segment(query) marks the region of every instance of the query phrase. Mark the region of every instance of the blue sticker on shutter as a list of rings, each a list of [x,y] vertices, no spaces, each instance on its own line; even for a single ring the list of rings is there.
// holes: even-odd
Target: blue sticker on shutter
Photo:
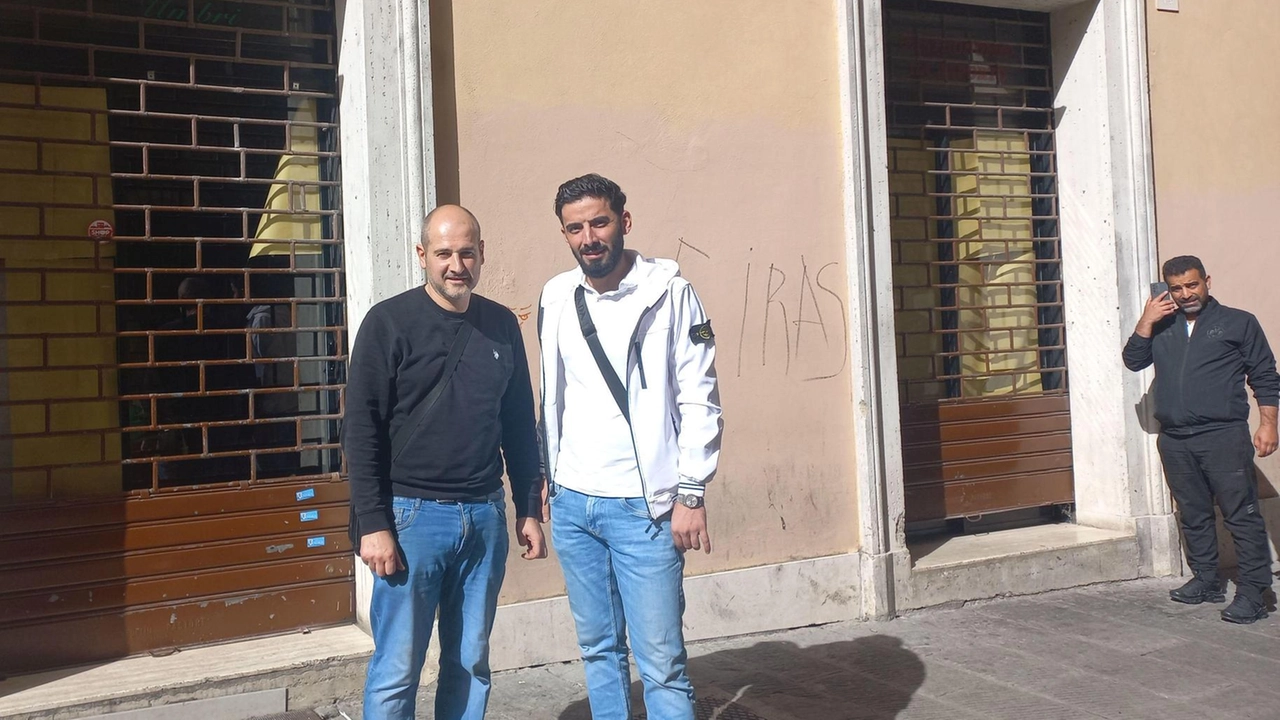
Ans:
[[[315,492],[314,488],[306,488],[308,489],[301,490],[296,493],[296,500],[301,501],[311,499],[315,497]]]
[[[325,536],[318,536],[316,537],[311,537],[307,539],[307,548],[313,548],[325,546],[326,540]]]
[[[319,516],[318,510],[311,510],[307,511],[299,512],[300,520],[302,522],[308,522],[317,520]]]

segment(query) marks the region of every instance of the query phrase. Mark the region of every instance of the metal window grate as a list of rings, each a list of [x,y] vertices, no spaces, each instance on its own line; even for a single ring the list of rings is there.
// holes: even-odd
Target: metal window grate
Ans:
[[[887,4],[885,25],[896,331],[901,398],[909,403],[1065,393],[1066,374],[1060,244],[1058,228],[1048,16],[1038,13],[919,1],[901,0]]]
[[[21,372],[10,362],[7,395],[0,396],[0,442],[11,446],[10,495],[15,500],[260,482],[278,478],[334,477],[341,467],[336,433],[342,410],[346,342],[339,209],[333,0],[75,0],[0,2],[0,149],[20,161],[0,163],[0,181],[8,188],[35,187],[29,194],[0,193],[0,218],[22,221],[0,237],[1,309],[26,320],[0,327],[0,352],[27,358]]]

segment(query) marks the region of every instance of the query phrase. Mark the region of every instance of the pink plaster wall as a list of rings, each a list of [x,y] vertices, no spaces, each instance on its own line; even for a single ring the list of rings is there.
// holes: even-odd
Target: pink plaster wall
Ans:
[[[534,312],[542,282],[574,264],[553,213],[554,192],[562,181],[592,171],[613,178],[626,190],[635,224],[627,245],[653,256],[677,257],[703,299],[715,327],[726,429],[720,474],[707,494],[716,553],[689,557],[689,573],[698,574],[847,552],[857,543],[847,324],[848,299],[843,229],[840,113],[835,6],[826,0],[789,0],[783,13],[776,2],[695,3],[682,0],[472,0],[431,3],[440,200],[468,205],[482,221],[488,256],[480,291],[523,312]],[[556,565],[529,565],[512,558],[504,601],[557,595],[563,586]],[[531,352],[536,350],[532,315],[524,325]]]
[[[1275,218],[1280,202],[1280,79],[1274,68],[1276,38],[1280,30],[1280,3],[1273,0],[1182,0],[1179,13],[1156,12],[1154,0],[1148,0],[1148,33],[1158,239],[1160,260],[1184,254],[1201,256],[1213,281],[1212,294],[1225,304],[1247,310],[1257,315],[1274,349],[1280,349],[1280,311],[1276,291],[1280,262],[1280,225]],[[1273,495],[1280,484],[1280,456],[1257,462],[1265,477],[1263,493]]]

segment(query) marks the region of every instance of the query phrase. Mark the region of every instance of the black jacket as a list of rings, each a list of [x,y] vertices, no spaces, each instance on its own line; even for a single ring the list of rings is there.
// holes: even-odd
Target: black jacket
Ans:
[[[1250,408],[1244,386],[1247,380],[1260,407],[1280,405],[1280,378],[1277,374],[1275,359],[1260,325],[1251,313],[1223,306],[1211,297],[1197,318],[1192,335],[1188,338],[1186,317],[1180,312],[1158,323],[1150,339],[1133,334],[1123,350],[1124,363],[1130,370],[1139,371],[1154,363],[1156,370],[1154,389],[1155,415],[1166,434],[1185,435],[1247,422]]]

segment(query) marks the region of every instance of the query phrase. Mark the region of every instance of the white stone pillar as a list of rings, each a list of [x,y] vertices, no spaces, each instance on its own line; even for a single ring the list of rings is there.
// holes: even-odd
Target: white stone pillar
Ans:
[[[347,308],[348,348],[352,344],[366,313],[377,302],[423,282],[413,247],[419,235],[424,212],[435,204],[435,185],[429,29],[426,6],[414,0],[339,0],[339,79],[343,220]],[[362,564],[357,563],[357,623],[368,632],[368,611],[372,578]]]
[[[1095,0],[1059,10],[1052,15],[1060,208],[1077,519],[1083,525],[1136,532],[1140,544],[1142,575],[1163,575],[1177,572],[1179,561],[1177,528],[1154,448],[1154,427],[1144,398],[1151,373],[1132,374],[1120,363],[1120,351],[1135,325],[1156,269],[1154,201],[1143,4],[1138,0]]]
[[[852,377],[859,534],[859,566],[863,617],[889,618],[895,611],[895,578],[906,578],[910,567],[904,532],[905,511],[894,332],[893,293],[890,244],[887,124],[885,109],[881,0],[839,0],[838,7],[845,206],[846,250],[850,302],[849,331]]]

